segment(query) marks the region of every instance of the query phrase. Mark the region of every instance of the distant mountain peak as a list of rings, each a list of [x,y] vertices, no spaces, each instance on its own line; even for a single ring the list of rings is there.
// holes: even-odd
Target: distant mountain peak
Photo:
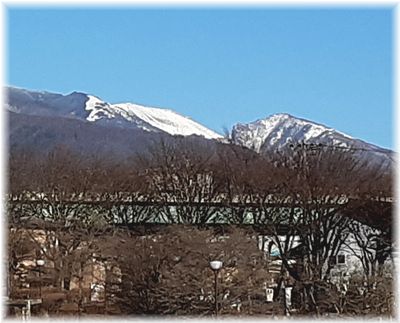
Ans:
[[[293,116],[287,113],[277,113],[266,118],[257,120],[246,124],[238,123],[233,127],[231,136],[233,143],[246,147],[262,154],[267,154],[279,151],[288,153],[300,144],[310,144],[337,149],[349,148],[351,152],[356,152],[360,160],[364,160],[369,164],[381,165],[384,168],[392,163],[392,152],[390,151],[351,137],[327,126],[304,119]]]
[[[125,103],[111,104],[101,101],[99,98],[89,95],[86,103],[85,110],[89,111],[89,115],[87,116],[87,120],[93,122],[99,122],[106,125],[114,125],[128,127],[137,127],[147,131],[160,131],[168,133],[172,135],[181,135],[183,136],[198,135],[208,139],[217,139],[222,138],[222,136],[194,121],[190,118],[182,115],[170,109],[157,108],[144,106],[132,103]]]
[[[234,126],[232,130],[232,138],[235,143],[249,148],[259,152],[263,150],[279,150],[291,143],[304,142],[316,143],[320,142],[324,143],[328,140],[330,144],[342,146],[349,144],[348,140],[355,140],[355,139],[334,129],[318,123],[294,116],[288,113],[277,113],[261,119],[245,124],[239,123]]]
[[[94,123],[98,123],[103,126],[136,129],[140,129],[152,132],[164,132],[173,135],[180,135],[184,136],[197,135],[209,139],[220,139],[222,136],[191,119],[169,109],[148,107],[132,103],[111,104],[102,100],[95,96],[75,91],[66,95],[44,92],[33,91],[12,87],[7,87],[6,104],[6,108],[11,111],[17,113],[40,116],[53,116],[78,119]]]

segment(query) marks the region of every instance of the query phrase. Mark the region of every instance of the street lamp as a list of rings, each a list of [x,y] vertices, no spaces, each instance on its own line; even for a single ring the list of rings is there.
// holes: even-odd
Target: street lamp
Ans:
[[[42,270],[41,272],[43,265],[44,267],[45,261],[42,259],[38,259],[36,262],[36,263],[39,268],[39,285],[40,283],[39,287],[40,299],[42,299],[42,275],[41,277]]]
[[[214,297],[215,301],[215,315],[218,316],[218,303],[217,299],[218,291],[218,279],[217,281],[219,271],[222,267],[223,263],[224,262],[216,260],[214,261],[210,261],[210,267],[214,272],[214,279],[215,277],[214,285],[215,293]]]

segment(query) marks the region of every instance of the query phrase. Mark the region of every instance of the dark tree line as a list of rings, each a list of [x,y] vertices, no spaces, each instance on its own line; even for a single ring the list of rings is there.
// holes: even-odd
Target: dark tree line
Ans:
[[[363,164],[352,151],[337,150],[326,147],[311,149],[302,146],[288,154],[279,153],[262,156],[246,149],[228,144],[209,146],[194,144],[178,138],[175,143],[158,142],[145,154],[120,161],[82,157],[61,147],[46,156],[40,156],[33,153],[12,152],[9,158],[9,177],[7,200],[9,226],[14,234],[30,220],[40,221],[37,226],[47,232],[46,237],[57,236],[59,248],[43,248],[43,243],[36,243],[39,252],[54,263],[56,284],[61,286],[66,278],[76,277],[81,283],[84,264],[90,254],[109,252],[107,259],[111,265],[117,252],[123,279],[119,295],[114,295],[127,312],[155,314],[171,314],[178,308],[204,313],[209,308],[207,291],[193,281],[194,277],[188,270],[189,266],[200,266],[203,271],[194,275],[206,275],[206,258],[201,264],[196,261],[216,252],[203,233],[195,230],[191,233],[198,238],[191,241],[183,236],[164,235],[165,245],[133,237],[129,230],[125,233],[131,239],[114,240],[114,233],[102,242],[98,237],[105,233],[120,232],[121,228],[153,223],[193,225],[200,229],[212,224],[250,225],[263,231],[279,249],[281,264],[281,285],[287,272],[303,287],[303,302],[310,308],[319,309],[314,292],[318,287],[317,282],[326,281],[332,267],[329,259],[336,256],[351,234],[359,246],[366,276],[378,275],[385,259],[390,256],[391,237],[383,228],[366,232],[359,224],[361,219],[353,220],[347,206],[353,201],[370,206],[376,201],[385,201],[393,196],[391,173]],[[252,290],[262,282],[251,273],[254,269],[241,271],[241,284],[229,286],[230,298],[252,309]],[[302,247],[303,267],[300,271],[291,264],[293,237],[297,237]],[[221,254],[227,262],[233,261],[227,254],[239,261],[248,259],[245,252],[238,255],[241,246],[233,244],[235,248]],[[379,221],[380,214],[372,210],[365,221],[370,224]],[[182,255],[191,254],[182,260],[168,259],[178,250]],[[261,271],[263,263],[260,258],[253,264]],[[11,252],[16,246],[11,234],[9,241]],[[246,283],[248,287],[249,298],[243,298]],[[83,294],[76,296],[81,308]],[[182,289],[182,279],[188,287]],[[235,239],[242,244],[245,238]],[[10,252],[9,257],[15,257],[15,253]],[[188,261],[182,268],[182,261]]]

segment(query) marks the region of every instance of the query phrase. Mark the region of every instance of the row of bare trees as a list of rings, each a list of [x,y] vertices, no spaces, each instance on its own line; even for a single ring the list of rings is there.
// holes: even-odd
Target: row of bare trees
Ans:
[[[380,168],[367,168],[349,151],[339,151],[327,148],[312,151],[300,150],[288,155],[261,156],[253,152],[231,145],[206,146],[196,145],[183,140],[174,144],[162,142],[155,144],[147,153],[122,162],[77,156],[62,147],[45,157],[15,152],[9,158],[9,201],[31,201],[53,203],[67,202],[79,208],[84,201],[106,206],[110,213],[105,219],[136,223],[149,220],[170,223],[203,223],[216,222],[222,217],[224,222],[241,223],[251,222],[263,224],[270,221],[271,206],[296,205],[306,212],[307,205],[312,205],[312,211],[326,210],[354,199],[360,200],[392,197],[392,177],[390,172],[382,174]],[[228,207],[224,213],[221,205]]]
[[[358,247],[366,276],[379,275],[381,266],[390,253],[391,241],[390,228],[366,230],[359,222],[352,219],[346,211],[351,202],[384,202],[392,196],[391,173],[365,165],[350,151],[321,148],[317,150],[298,149],[290,154],[274,154],[263,156],[239,147],[223,144],[215,146],[195,145],[179,137],[175,143],[158,142],[146,153],[122,162],[78,156],[61,147],[45,157],[14,151],[9,161],[8,220],[15,233],[33,218],[37,222],[37,227],[47,231],[46,238],[56,234],[60,248],[40,251],[54,263],[58,285],[74,273],[80,282],[82,275],[83,259],[94,253],[103,253],[108,250],[110,255],[118,254],[124,277],[122,288],[123,303],[136,313],[154,313],[156,307],[166,315],[169,309],[185,308],[191,304],[201,307],[204,303],[196,292],[190,295],[182,287],[180,278],[187,274],[187,285],[193,284],[193,278],[187,273],[189,265],[206,267],[207,262],[190,264],[199,258],[192,246],[186,269],[171,265],[171,258],[166,262],[163,257],[171,257],[175,252],[150,241],[132,239],[127,243],[113,238],[105,244],[98,244],[98,237],[119,227],[155,223],[205,226],[216,223],[252,225],[269,237],[278,248],[282,265],[278,291],[287,271],[297,281],[304,285],[304,301],[315,307],[315,298],[311,291],[317,288],[311,284],[328,279],[331,268],[329,259],[336,256],[352,234]],[[291,264],[294,236],[300,243],[304,266],[300,271]],[[181,236],[177,241],[166,244],[182,249],[181,256],[188,253],[189,242]],[[210,255],[214,252],[204,238],[198,247],[199,252]],[[145,265],[149,276],[131,277],[140,264]],[[388,214],[366,212],[369,224]],[[131,304],[139,304],[138,299],[147,300],[134,310]],[[168,282],[164,287],[159,279],[160,275]],[[163,239],[175,239],[173,234]],[[241,247],[235,246],[236,254]],[[82,294],[78,297],[82,304]],[[84,248],[81,241],[86,241]]]

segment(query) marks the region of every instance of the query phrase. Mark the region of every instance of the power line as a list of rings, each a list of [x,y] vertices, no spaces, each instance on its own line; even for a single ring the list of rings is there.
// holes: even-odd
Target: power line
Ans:
[[[383,153],[385,152],[379,150],[370,148],[354,147],[340,146],[330,145],[319,143],[309,143],[299,142],[301,143],[294,144],[290,144],[289,147],[293,149],[297,149],[316,150],[320,150],[323,148],[328,148],[334,150],[359,151],[368,151],[379,152]]]

